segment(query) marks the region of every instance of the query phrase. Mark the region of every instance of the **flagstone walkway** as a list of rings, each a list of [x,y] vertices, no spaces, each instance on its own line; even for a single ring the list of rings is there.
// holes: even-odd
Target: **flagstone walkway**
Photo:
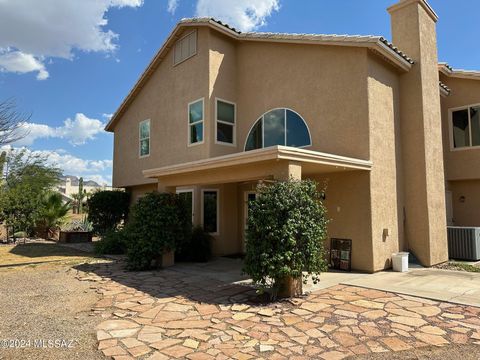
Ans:
[[[77,279],[91,281],[93,286],[103,296],[93,310],[106,319],[97,328],[98,347],[105,355],[119,360],[136,358],[157,360],[178,359],[202,360],[206,359],[341,359],[358,354],[399,351],[431,345],[466,344],[480,344],[480,308],[456,305],[357,287],[340,285],[314,292],[303,298],[266,305],[260,305],[250,302],[255,293],[252,288],[204,277],[200,274],[186,274],[172,268],[151,272],[125,272],[119,263],[87,265],[78,270]]]

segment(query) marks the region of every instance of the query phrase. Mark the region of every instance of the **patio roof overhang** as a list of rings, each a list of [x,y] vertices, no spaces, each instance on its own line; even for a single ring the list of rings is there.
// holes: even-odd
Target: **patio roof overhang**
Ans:
[[[145,170],[142,172],[146,178],[156,178],[166,184],[178,186],[199,184],[236,182],[261,179],[271,177],[277,170],[279,166],[293,162],[302,166],[302,175],[309,175],[348,171],[370,171],[373,165],[371,161],[302,149],[284,146],[274,146],[272,147],[237,153],[180,164]]]

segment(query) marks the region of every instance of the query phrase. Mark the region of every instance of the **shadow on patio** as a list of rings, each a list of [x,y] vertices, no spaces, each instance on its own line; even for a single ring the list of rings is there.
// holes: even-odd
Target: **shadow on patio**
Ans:
[[[177,297],[182,297],[196,302],[220,305],[236,303],[251,303],[256,297],[256,292],[247,276],[241,274],[242,263],[240,259],[216,258],[212,261],[207,263],[178,263],[172,267],[164,269],[148,271],[126,271],[124,261],[117,261],[109,263],[81,264],[74,268],[87,274],[92,273],[98,276],[108,278],[119,284],[141,292],[158,299]],[[103,289],[105,296],[116,294],[116,290],[112,288]]]

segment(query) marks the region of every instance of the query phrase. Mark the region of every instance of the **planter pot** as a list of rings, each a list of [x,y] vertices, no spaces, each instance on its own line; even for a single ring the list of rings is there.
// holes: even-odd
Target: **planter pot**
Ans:
[[[76,232],[64,231],[60,231],[59,240],[59,242],[70,243],[79,243],[92,242],[92,233],[90,232]]]
[[[280,298],[298,297],[302,295],[303,291],[302,280],[302,276],[296,278],[292,277],[287,277],[283,279],[279,280],[279,288],[277,296]]]
[[[156,268],[163,268],[170,267],[174,265],[174,261],[175,255],[174,251],[170,251],[164,253],[156,258],[153,262],[153,266]]]

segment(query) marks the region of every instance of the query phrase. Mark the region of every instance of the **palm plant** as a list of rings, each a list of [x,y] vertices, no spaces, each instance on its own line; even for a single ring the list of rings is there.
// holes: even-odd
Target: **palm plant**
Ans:
[[[47,193],[42,201],[42,209],[40,213],[39,220],[40,225],[45,229],[48,238],[53,237],[55,232],[63,223],[68,213],[71,208],[70,202],[63,203],[61,194],[54,192]]]

